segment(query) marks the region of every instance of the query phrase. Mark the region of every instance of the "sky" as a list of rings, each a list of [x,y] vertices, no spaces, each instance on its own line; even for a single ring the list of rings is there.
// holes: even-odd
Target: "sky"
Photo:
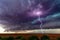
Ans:
[[[1,27],[2,27],[6,30],[28,30],[39,29],[43,28],[42,29],[44,28],[45,29],[53,29],[60,28],[60,0],[0,0],[0,24],[2,24],[0,26]],[[5,26],[1,26],[2,25],[3,25]]]

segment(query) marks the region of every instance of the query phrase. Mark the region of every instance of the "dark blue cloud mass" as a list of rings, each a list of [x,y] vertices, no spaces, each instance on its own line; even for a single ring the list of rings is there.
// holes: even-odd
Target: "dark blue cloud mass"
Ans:
[[[60,28],[60,0],[0,0],[0,24],[5,25],[3,28],[7,30],[32,30],[32,29],[41,29],[41,27],[47,29],[48,28],[50,29],[50,28],[52,29],[52,28]],[[37,12],[42,14],[41,15],[40,14],[38,16]],[[41,25],[41,24],[43,24]],[[40,27],[40,26],[42,26]]]

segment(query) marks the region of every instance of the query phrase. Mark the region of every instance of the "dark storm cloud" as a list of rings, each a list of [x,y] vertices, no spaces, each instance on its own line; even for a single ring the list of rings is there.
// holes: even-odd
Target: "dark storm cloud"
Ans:
[[[1,2],[0,7],[0,20],[3,20],[14,23],[14,22],[18,22],[16,23],[20,22],[27,21],[32,19],[34,18],[29,17],[28,19],[27,14],[27,10],[31,8],[29,8],[31,5],[32,4],[34,5],[38,3],[38,0],[37,2],[33,0],[34,1],[30,1],[31,3],[27,2],[30,0],[24,0],[26,1],[22,0],[0,0],[0,4]],[[35,3],[35,2],[36,2],[37,3]],[[28,20],[26,20],[26,19],[27,19]],[[13,20],[14,20],[14,21],[13,22]],[[33,3],[33,2],[34,2],[34,3]]]
[[[45,17],[42,16],[42,18],[41,18],[43,22],[46,22],[44,23],[43,28],[44,28],[44,26],[47,27],[50,26],[50,24],[53,26],[57,23],[58,26],[60,21],[57,20],[60,20],[59,18],[60,18],[60,13],[59,13],[60,12],[59,8],[60,8],[59,4],[60,4],[60,1],[59,0],[0,0],[0,24],[7,25],[4,28],[7,30],[26,30],[27,29],[28,30],[28,29],[39,29],[40,28],[40,25],[33,25],[30,23],[36,19],[36,17],[31,17],[28,15],[28,12],[31,12],[31,9],[36,9],[36,8],[39,8],[39,6],[37,5],[42,4],[43,5],[43,8],[42,9],[45,11],[46,10],[46,11],[49,11],[46,13],[47,15],[45,15]],[[56,14],[55,11],[57,11]],[[51,23],[53,23],[52,25]],[[59,9],[59,12],[58,12]],[[51,22],[54,21],[54,22]],[[58,5],[56,6],[56,5]],[[32,11],[34,11],[32,10]],[[55,21],[57,21],[55,22]],[[53,4],[53,5],[52,4]],[[57,8],[58,8],[58,9]],[[57,9],[57,10],[56,9]],[[43,15],[44,15],[44,14]],[[47,25],[48,24],[48,25]],[[49,27],[50,28],[50,27]]]
[[[34,1],[34,0],[30,0],[30,1],[29,0],[0,0],[0,24],[7,25],[4,28],[10,29],[11,30],[11,29],[24,29],[25,28],[27,29],[26,27],[21,26],[21,24],[22,22],[26,22],[26,24],[22,24],[22,25],[27,25],[28,24],[27,22],[29,21],[32,21],[34,18],[31,17],[27,17],[27,10],[29,10],[31,6],[32,7],[32,6],[35,6],[35,3],[37,5],[38,2],[40,1],[38,1],[36,2],[36,0]],[[31,2],[30,4],[29,2]],[[31,4],[32,4],[32,5]],[[16,26],[17,25],[17,26]],[[21,27],[20,26],[21,26]]]

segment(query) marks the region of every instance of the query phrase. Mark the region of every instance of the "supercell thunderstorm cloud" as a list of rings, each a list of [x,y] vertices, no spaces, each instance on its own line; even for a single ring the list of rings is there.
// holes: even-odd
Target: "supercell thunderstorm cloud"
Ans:
[[[60,0],[0,0],[0,27],[4,28],[6,30],[28,30],[41,29],[41,28],[44,29],[49,29],[60,28]],[[3,25],[5,26],[2,26]],[[41,27],[40,28],[40,26],[41,26]]]

